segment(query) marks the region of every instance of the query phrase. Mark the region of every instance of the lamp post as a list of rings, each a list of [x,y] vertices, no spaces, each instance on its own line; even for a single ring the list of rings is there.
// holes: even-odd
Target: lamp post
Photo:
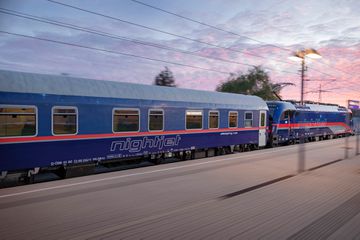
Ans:
[[[290,57],[288,57],[292,60],[299,61],[300,59],[301,63],[301,99],[300,104],[303,105],[304,103],[304,87],[305,69],[305,57],[308,57],[313,59],[317,59],[321,58],[321,55],[314,49],[304,49],[296,52]]]
[[[317,59],[322,57],[321,56],[315,49],[304,49],[296,52],[290,57],[289,58],[296,61],[301,61],[301,99],[300,104],[304,106],[304,87],[305,69],[306,71],[305,64],[305,58],[308,57],[313,59]],[[305,170],[305,144],[304,146],[305,138],[305,128],[302,128],[300,134],[300,139],[299,137],[300,142],[299,146],[298,165],[298,173],[304,172]]]

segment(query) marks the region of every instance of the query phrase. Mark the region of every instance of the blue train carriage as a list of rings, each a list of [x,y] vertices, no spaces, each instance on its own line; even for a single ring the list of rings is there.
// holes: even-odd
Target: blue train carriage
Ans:
[[[269,101],[267,104],[269,108],[269,112],[270,132],[269,141],[271,145],[294,143],[298,141],[303,134],[305,141],[310,141],[334,138],[351,134],[350,121],[350,113],[346,108],[336,105],[310,104],[301,105],[296,103],[281,101]]]
[[[234,148],[257,147],[265,146],[268,107],[261,97],[202,91],[95,80],[70,77],[8,71],[0,70],[0,170],[3,178],[9,173],[24,174],[31,176],[40,170],[69,169],[73,166],[86,165],[91,166],[117,160],[142,158],[155,160],[174,155],[184,158],[193,157],[198,152],[205,152],[205,155],[215,155],[217,150],[233,150]]]

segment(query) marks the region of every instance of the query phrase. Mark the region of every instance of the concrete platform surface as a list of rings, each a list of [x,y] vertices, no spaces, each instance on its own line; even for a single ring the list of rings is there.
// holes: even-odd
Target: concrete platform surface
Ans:
[[[354,137],[346,148],[344,139],[339,139],[306,144],[306,168],[312,170],[297,174],[299,146],[296,145],[176,163],[90,176],[5,189],[0,189],[0,214],[2,221],[0,232],[0,239],[200,239],[360,239],[360,156],[354,156]],[[348,153],[350,158],[344,160],[344,149],[350,149]]]

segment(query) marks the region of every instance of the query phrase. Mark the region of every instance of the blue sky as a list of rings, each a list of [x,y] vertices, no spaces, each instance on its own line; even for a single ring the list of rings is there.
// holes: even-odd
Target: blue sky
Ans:
[[[306,99],[317,101],[319,97],[317,91],[321,84],[323,90],[329,91],[322,93],[322,101],[344,104],[347,99],[359,99],[360,47],[360,2],[355,0],[320,0],[316,1],[274,0],[256,1],[246,0],[207,0],[189,1],[141,0],[142,2],[240,34],[237,36],[229,34],[161,12],[129,0],[116,1],[112,0],[83,1],[56,0],[60,2],[181,36],[208,43],[208,45],[161,33],[77,10],[44,0],[1,0],[0,4],[1,8],[80,26],[142,41],[150,42],[197,53],[204,58],[137,44],[127,41],[95,35],[75,30],[47,24],[0,13],[0,30],[120,52],[168,61],[191,65],[223,72],[246,72],[249,65],[262,65],[268,72],[273,82],[294,82],[296,86],[286,88],[281,92],[284,98],[299,99],[299,64],[288,60],[292,52],[302,48],[317,48],[324,58],[316,61],[306,60],[309,67],[307,74],[309,80],[306,84]],[[170,64],[67,46],[0,33],[0,68],[31,72],[58,74],[64,73],[74,76],[148,84],[152,84],[155,75],[167,66],[173,71],[179,87],[213,91],[218,84],[228,78],[227,74],[218,73]],[[212,57],[225,59],[238,63],[232,63],[213,60],[204,57]]]

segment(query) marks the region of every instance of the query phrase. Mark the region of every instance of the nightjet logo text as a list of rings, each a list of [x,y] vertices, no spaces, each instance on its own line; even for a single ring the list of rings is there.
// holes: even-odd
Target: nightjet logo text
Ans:
[[[136,153],[141,151],[142,150],[150,148],[156,148],[157,150],[161,150],[165,147],[173,147],[178,146],[181,139],[182,138],[178,135],[174,136],[176,137],[155,136],[157,137],[151,139],[147,137],[143,137],[142,139],[136,139],[126,138],[125,140],[117,141],[112,141],[110,150],[111,152],[118,151],[128,151],[132,153]]]

